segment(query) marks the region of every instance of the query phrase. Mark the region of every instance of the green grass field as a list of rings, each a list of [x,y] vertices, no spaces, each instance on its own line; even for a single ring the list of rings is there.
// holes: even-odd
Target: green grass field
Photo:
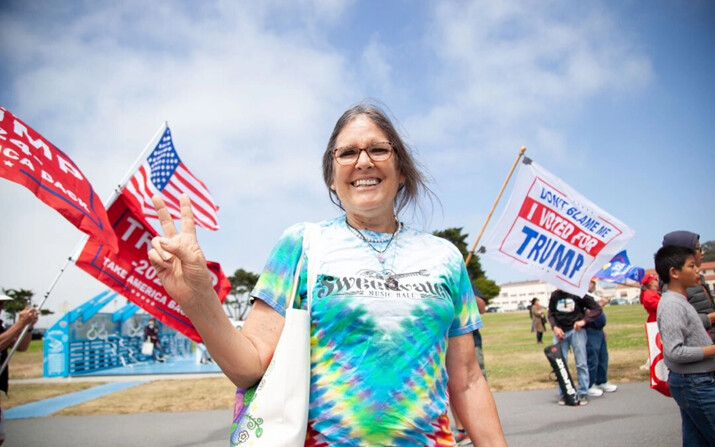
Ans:
[[[531,324],[526,311],[502,313],[488,313],[483,316],[485,326],[482,330],[487,377],[493,391],[551,388],[557,389],[549,364],[542,350],[552,342],[552,332],[548,330],[544,335],[544,344],[537,345],[534,333],[529,332]],[[69,415],[136,413],[158,411],[196,411],[231,407],[235,390],[234,386],[225,378],[214,379],[155,381],[113,394],[63,410],[58,414]],[[609,381],[616,383],[648,380],[648,371],[639,369],[647,357],[647,350],[644,326],[646,315],[641,305],[606,306],[608,321],[606,328],[610,356],[609,369]],[[95,381],[43,384],[11,384],[9,396],[3,398],[3,409],[10,407],[98,385]],[[42,377],[42,341],[33,341],[29,351],[15,354],[10,364],[11,379]],[[575,380],[575,369],[570,359],[571,372]],[[197,395],[191,399],[186,399],[190,392]]]
[[[501,313],[488,313],[483,316],[484,326],[482,332],[487,374],[489,382],[493,390],[510,390],[546,388],[555,386],[550,366],[543,352],[544,347],[552,343],[553,334],[548,328],[544,335],[544,345],[537,345],[535,333],[530,332],[531,323],[527,311]],[[605,310],[608,321],[606,328],[609,352],[609,380],[616,383],[648,380],[648,371],[639,369],[648,356],[644,325],[647,316],[641,305],[623,305],[621,306],[607,306]],[[569,363],[573,375],[575,371],[572,359]]]

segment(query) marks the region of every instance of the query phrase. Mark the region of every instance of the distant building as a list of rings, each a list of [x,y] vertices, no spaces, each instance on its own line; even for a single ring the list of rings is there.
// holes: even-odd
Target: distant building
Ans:
[[[552,285],[540,280],[528,280],[523,281],[500,284],[500,294],[496,297],[492,298],[489,303],[490,306],[497,306],[505,310],[518,310],[520,306],[527,307],[534,297],[538,298],[543,306],[548,306],[549,297],[556,288]]]
[[[489,307],[498,307],[503,310],[517,310],[522,306],[528,306],[534,297],[538,298],[543,306],[547,307],[551,293],[557,288],[552,285],[540,280],[528,280],[499,284],[500,294],[490,300]],[[629,303],[638,303],[641,290],[640,286],[634,282],[628,285],[598,281],[596,295],[612,300],[621,299]],[[711,291],[715,291],[715,262],[703,262],[700,268],[700,273],[704,275],[706,281]],[[655,269],[647,269],[646,274],[655,273]]]
[[[705,276],[705,280],[709,287],[712,292],[715,287],[715,261],[711,261],[709,262],[703,262],[700,267],[700,273]]]

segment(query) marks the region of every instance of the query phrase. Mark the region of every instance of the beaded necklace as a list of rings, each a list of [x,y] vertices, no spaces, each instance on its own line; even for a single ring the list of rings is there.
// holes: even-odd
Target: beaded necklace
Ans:
[[[386,287],[391,290],[398,290],[399,283],[394,272],[385,268],[385,263],[386,259],[385,255],[391,244],[396,238],[402,227],[402,225],[399,221],[395,220],[396,224],[396,229],[389,238],[376,239],[367,237],[358,229],[352,226],[348,221],[346,216],[345,221],[349,230],[368,245],[376,257],[381,266],[382,271],[381,273],[385,280]],[[383,243],[387,242],[386,246],[381,250],[374,246],[373,243]],[[395,247],[395,252],[393,255],[392,263],[393,267],[396,256],[396,244]]]

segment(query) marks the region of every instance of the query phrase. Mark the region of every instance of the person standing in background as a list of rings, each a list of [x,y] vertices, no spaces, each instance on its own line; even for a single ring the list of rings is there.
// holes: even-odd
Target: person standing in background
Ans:
[[[531,316],[532,324],[532,332],[536,332],[536,336],[537,344],[543,344],[543,334],[545,331],[545,326],[546,318],[543,312],[543,307],[538,299],[534,297],[531,302],[531,304],[529,307],[529,311]]]
[[[28,329],[22,340],[17,347],[17,351],[24,352],[30,347],[32,329],[39,319],[39,310],[29,307],[19,312],[16,322],[11,326],[6,328],[0,319],[0,364],[4,364],[8,355],[8,348],[14,346],[23,330],[27,325]],[[9,387],[9,364],[0,375],[0,389],[7,395]],[[0,404],[0,445],[4,444],[5,436],[5,420]],[[0,314],[2,311],[5,303],[9,301],[13,301],[13,298],[5,295],[0,295]]]
[[[164,354],[159,337],[159,329],[155,319],[150,319],[144,329],[144,337],[145,341],[150,341],[154,346],[152,353],[153,361],[160,362],[164,362]]]
[[[564,360],[568,365],[568,357],[569,347],[573,350],[575,363],[578,375],[578,394],[579,406],[588,405],[589,372],[586,349],[587,335],[584,329],[587,323],[595,320],[602,312],[601,306],[591,297],[587,294],[582,297],[558,289],[551,293],[548,310],[548,318],[554,334],[554,343],[560,345]],[[565,405],[565,401],[560,387],[558,405]]]
[[[603,328],[606,326],[606,315],[602,307],[608,304],[610,299],[596,295],[596,280],[591,280],[588,293],[601,307],[603,312],[595,319],[586,324],[587,343],[586,348],[589,373],[589,387],[588,392],[589,396],[602,396],[604,392],[615,392],[618,387],[608,381],[607,377],[608,373],[608,365],[609,359],[607,343],[607,335]],[[587,313],[592,311],[588,309]]]
[[[657,316],[657,308],[661,297],[659,289],[659,280],[657,274],[646,274],[641,282],[641,287],[640,302],[648,314],[646,323],[656,322]],[[650,366],[650,358],[648,357],[643,365],[642,364],[639,368],[643,370],[648,370]]]
[[[641,288],[640,301],[647,313],[648,313],[647,322],[656,322],[658,303],[660,299],[658,276],[654,274],[649,274],[645,276],[641,282]]]

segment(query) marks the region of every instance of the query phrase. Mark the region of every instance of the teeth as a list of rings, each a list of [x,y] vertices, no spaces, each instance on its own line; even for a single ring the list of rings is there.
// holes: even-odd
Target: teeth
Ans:
[[[378,184],[378,180],[373,178],[371,179],[363,179],[357,180],[353,183],[355,187],[356,186],[371,186],[376,185]]]

